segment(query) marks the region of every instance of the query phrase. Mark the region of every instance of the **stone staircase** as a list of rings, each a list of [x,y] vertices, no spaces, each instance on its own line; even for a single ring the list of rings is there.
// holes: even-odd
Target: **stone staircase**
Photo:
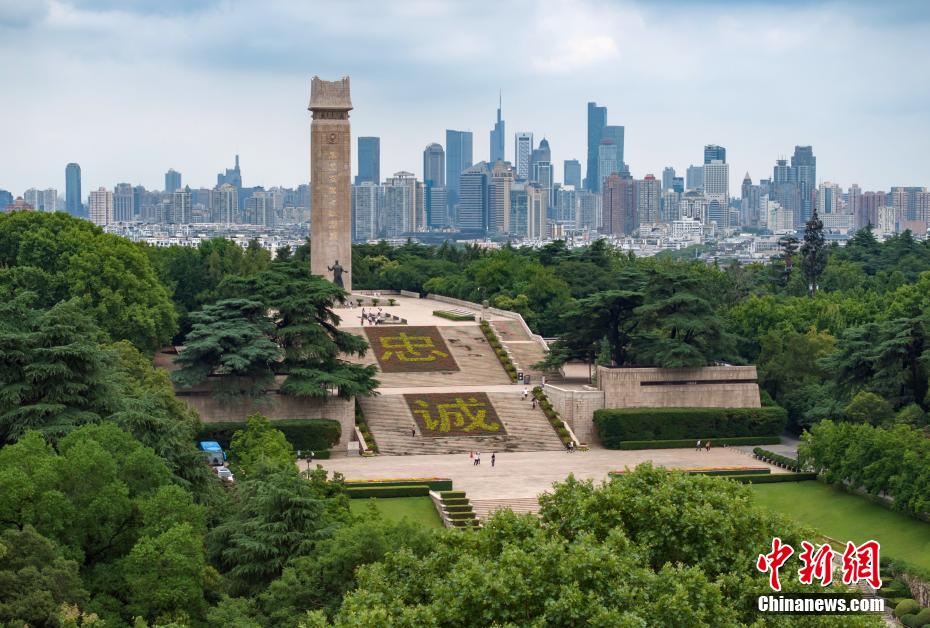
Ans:
[[[471,500],[471,504],[478,519],[483,522],[492,512],[500,509],[507,508],[518,514],[538,514],[540,506],[537,497],[527,497],[525,498],[511,498]]]
[[[364,416],[382,454],[395,455],[414,455],[464,453],[477,450],[489,456],[493,452],[563,450],[563,445],[539,408],[533,409],[529,401],[522,401],[522,392],[516,391],[512,393],[487,393],[506,429],[507,435],[476,436],[424,437],[419,435],[411,437],[411,430],[417,426],[401,394],[383,394],[379,396],[359,399]]]
[[[403,388],[449,386],[470,386],[488,384],[511,384],[510,379],[477,324],[438,327],[460,370],[456,371],[396,373],[387,373],[379,372],[376,376],[382,388]],[[365,364],[377,363],[370,350],[365,357],[348,356],[344,357],[347,361]],[[344,329],[347,331],[365,337],[361,327]]]
[[[516,321],[504,320],[491,321],[492,327],[504,346],[510,350],[513,361],[517,364],[517,368],[530,376],[532,385],[539,385],[544,374],[547,382],[554,383],[561,380],[561,376],[557,373],[545,373],[531,368],[531,365],[543,360],[547,354],[538,342],[530,338],[522,327]]]

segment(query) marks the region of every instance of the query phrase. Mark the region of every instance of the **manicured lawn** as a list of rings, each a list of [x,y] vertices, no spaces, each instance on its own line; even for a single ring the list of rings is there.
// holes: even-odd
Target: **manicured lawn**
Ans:
[[[442,528],[442,522],[430,498],[426,497],[399,497],[395,498],[382,498],[354,499],[350,500],[350,508],[352,512],[357,514],[365,512],[372,503],[386,520],[399,520],[406,518],[429,528]]]
[[[871,539],[879,540],[883,555],[903,560],[930,569],[930,523],[925,523],[875,504],[862,497],[849,494],[817,481],[807,481],[795,483],[753,484],[752,489],[758,502],[771,509],[779,511],[795,519],[802,524],[843,543],[850,540],[859,543]]]

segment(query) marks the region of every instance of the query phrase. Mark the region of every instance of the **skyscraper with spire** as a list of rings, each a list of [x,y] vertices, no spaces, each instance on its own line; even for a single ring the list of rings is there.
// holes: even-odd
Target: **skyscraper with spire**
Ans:
[[[502,118],[502,94],[499,94],[499,105],[497,109],[497,118],[493,129],[490,133],[490,164],[494,164],[498,160],[505,160],[505,124]]]

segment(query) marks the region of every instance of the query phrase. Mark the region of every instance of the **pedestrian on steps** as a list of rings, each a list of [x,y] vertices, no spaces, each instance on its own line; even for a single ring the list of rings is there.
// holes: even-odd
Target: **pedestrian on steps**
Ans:
[[[528,388],[526,387],[524,387],[523,392],[523,399],[524,401],[527,399],[528,395]]]
[[[491,463],[492,469],[495,465],[496,457],[496,453],[492,453],[491,459]]]

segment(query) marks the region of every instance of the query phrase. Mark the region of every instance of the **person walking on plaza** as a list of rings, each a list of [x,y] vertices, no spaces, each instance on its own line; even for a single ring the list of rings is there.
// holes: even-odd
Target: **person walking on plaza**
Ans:
[[[476,456],[475,461],[476,466],[480,466],[481,462],[481,456],[480,451],[478,452],[476,452]]]
[[[527,399],[528,395],[528,388],[526,387],[524,387],[523,392],[523,399],[524,401]]]
[[[496,453],[492,453],[491,459],[491,463],[492,469],[495,465],[496,457]]]
[[[708,452],[710,452],[711,448],[711,442],[712,441],[708,440],[705,445],[707,453]]]
[[[700,439],[698,439],[696,443],[696,447],[695,451],[699,451],[701,448],[701,446],[702,444]]]

